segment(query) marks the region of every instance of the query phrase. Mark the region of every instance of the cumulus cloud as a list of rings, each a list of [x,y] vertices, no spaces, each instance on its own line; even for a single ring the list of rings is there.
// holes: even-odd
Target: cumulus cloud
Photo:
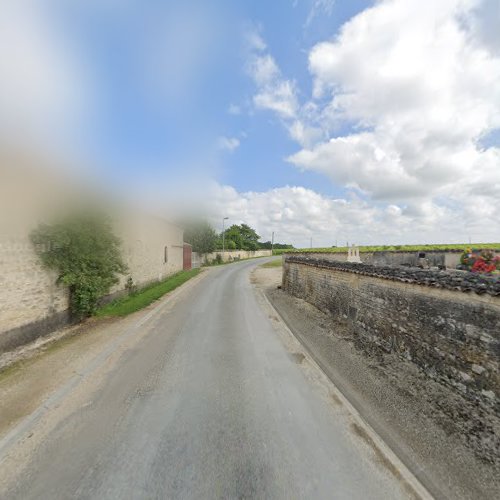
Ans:
[[[462,208],[450,207],[427,202],[414,205],[380,204],[376,205],[353,194],[346,197],[336,198],[322,195],[304,187],[286,186],[259,192],[239,192],[231,186],[211,182],[204,186],[204,204],[200,210],[219,231],[222,217],[229,217],[229,223],[246,223],[254,227],[264,240],[269,240],[274,230],[278,241],[291,243],[298,247],[308,247],[312,237],[314,246],[344,245],[348,242],[357,244],[404,243],[430,243],[438,241],[463,242],[470,236],[475,239],[481,235],[485,238],[495,238],[495,231],[487,217],[478,217],[470,221],[463,220],[466,214]]]
[[[293,187],[287,186],[262,192],[239,192],[232,187],[212,183],[207,198],[206,213],[217,228],[221,214],[229,217],[231,223],[246,223],[256,228],[263,239],[270,239],[272,230],[276,232],[276,236],[279,241],[292,242],[300,246],[308,245],[312,236],[315,244],[323,244],[334,245],[336,238],[356,236],[355,231],[350,230],[360,225],[369,224],[374,215],[372,210],[366,207],[360,199],[354,199],[349,201],[324,197],[313,191],[302,187]]]
[[[323,172],[339,183],[357,188],[377,199],[402,201],[409,198],[445,195],[456,183],[468,183],[471,176],[490,175],[494,172],[480,171],[490,155],[477,144],[482,135],[500,126],[500,59],[477,36],[478,19],[477,1],[458,0],[397,2],[389,0],[363,12],[344,25],[335,41],[318,43],[310,52],[309,64],[314,86],[314,97],[318,99],[328,97],[328,101],[321,114],[324,124],[333,126],[337,123],[353,123],[352,133],[335,137],[310,149],[305,149],[290,157],[291,162],[302,168]],[[464,17],[475,30],[468,29]]]
[[[302,105],[295,100],[293,110],[284,122],[291,136],[303,148],[287,159],[301,170],[312,170],[328,176],[334,184],[358,192],[370,206],[385,206],[385,216],[428,225],[427,234],[453,221],[460,221],[463,227],[482,227],[485,235],[496,239],[500,224],[494,212],[500,201],[500,144],[482,142],[485,137],[494,137],[500,126],[500,40],[497,29],[500,12],[498,2],[490,0],[411,0],[404,1],[384,0],[363,11],[344,24],[335,39],[316,44],[309,53],[309,67],[313,91],[310,101]],[[268,65],[275,82],[281,75],[276,64]],[[477,218],[482,216],[483,220],[478,226]],[[285,116],[281,111],[275,110],[281,117]]]

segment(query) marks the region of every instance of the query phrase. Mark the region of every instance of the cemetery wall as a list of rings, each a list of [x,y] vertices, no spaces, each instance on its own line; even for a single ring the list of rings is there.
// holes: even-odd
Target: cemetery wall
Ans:
[[[429,265],[433,267],[439,267],[449,269],[455,269],[460,262],[460,258],[463,252],[460,250],[449,250],[445,251],[439,250],[433,250],[424,252],[408,251],[387,251],[365,252],[359,252],[359,256],[362,263],[371,264],[379,266],[417,266],[419,263],[420,254],[423,254]],[[346,262],[348,259],[348,252],[307,252],[307,255],[318,259],[322,259],[340,262]],[[500,255],[500,251],[496,250],[496,255]]]
[[[364,349],[388,352],[414,363],[429,376],[442,382],[469,397],[499,407],[500,385],[499,365],[500,361],[500,280],[469,273],[386,267],[334,261],[301,255],[288,255],[284,257],[283,288],[285,292],[305,300],[331,315],[338,325],[349,329]]]

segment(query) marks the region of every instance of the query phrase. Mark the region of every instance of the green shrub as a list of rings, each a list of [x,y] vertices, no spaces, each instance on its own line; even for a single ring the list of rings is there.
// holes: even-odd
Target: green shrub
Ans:
[[[111,287],[119,281],[119,275],[126,272],[126,267],[122,259],[120,251],[120,241],[113,233],[110,221],[104,216],[93,214],[80,214],[69,216],[55,224],[41,224],[31,235],[31,239],[43,263],[47,268],[55,270],[58,274],[58,282],[68,287],[70,294],[70,311],[76,318],[80,320],[95,313],[99,300],[110,291]]]

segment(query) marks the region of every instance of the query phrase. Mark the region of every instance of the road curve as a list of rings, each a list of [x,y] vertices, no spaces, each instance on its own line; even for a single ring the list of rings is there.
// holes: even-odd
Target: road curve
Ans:
[[[305,499],[376,499],[405,498],[411,496],[403,481],[375,454],[371,453],[352,429],[352,423],[328,401],[304,374],[299,357],[290,353],[278,336],[268,313],[263,310],[250,283],[250,271],[261,262],[249,261],[214,268],[176,302],[175,308],[155,315],[142,327],[150,330],[135,346],[125,352],[95,387],[88,388],[88,398],[57,424],[27,458],[22,473],[5,489],[7,499],[230,499],[234,498]]]

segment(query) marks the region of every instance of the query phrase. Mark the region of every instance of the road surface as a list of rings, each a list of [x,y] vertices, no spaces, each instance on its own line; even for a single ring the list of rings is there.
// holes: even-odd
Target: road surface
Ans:
[[[138,314],[141,338],[118,356],[107,358],[103,366],[91,367],[82,383],[55,395],[57,402],[24,430],[30,434],[18,443],[11,443],[7,452],[16,456],[3,471],[3,498],[10,499],[251,499],[375,499],[408,498],[418,496],[406,473],[390,460],[335,395],[325,398],[325,388],[316,383],[304,367],[304,354],[291,351],[276,330],[277,319],[251,284],[250,272],[263,261],[248,261],[211,269],[196,283],[179,292],[173,309],[160,303],[153,312]],[[27,444],[32,433],[43,435],[31,448]]]

